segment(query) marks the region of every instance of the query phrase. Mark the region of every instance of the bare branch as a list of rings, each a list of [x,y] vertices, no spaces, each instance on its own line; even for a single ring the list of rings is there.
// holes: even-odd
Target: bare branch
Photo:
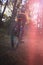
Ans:
[[[2,18],[5,11],[6,7],[8,3],[8,0],[7,0],[5,4],[5,5],[4,9],[2,13]]]

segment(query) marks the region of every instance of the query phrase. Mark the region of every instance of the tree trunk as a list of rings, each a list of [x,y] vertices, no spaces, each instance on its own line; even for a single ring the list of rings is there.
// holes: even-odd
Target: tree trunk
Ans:
[[[13,10],[11,19],[10,20],[10,24],[9,26],[10,34],[12,30],[15,25],[15,17],[17,12],[16,7],[17,0],[12,1],[14,2]]]

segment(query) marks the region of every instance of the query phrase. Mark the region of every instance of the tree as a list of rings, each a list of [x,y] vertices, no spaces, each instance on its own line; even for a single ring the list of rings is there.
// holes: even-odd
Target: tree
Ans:
[[[8,3],[8,0],[7,0],[5,4],[5,6],[2,13],[0,13],[0,26],[1,28],[3,24],[2,20],[6,7]],[[1,8],[3,4],[1,0],[0,2]]]
[[[15,17],[17,16],[17,12],[19,8],[21,3],[22,3],[22,0],[13,0],[14,3],[13,8],[12,16],[10,20],[11,21],[10,25],[9,29],[10,27],[10,32],[12,30],[14,26],[17,26],[15,25],[16,21],[15,23]]]

